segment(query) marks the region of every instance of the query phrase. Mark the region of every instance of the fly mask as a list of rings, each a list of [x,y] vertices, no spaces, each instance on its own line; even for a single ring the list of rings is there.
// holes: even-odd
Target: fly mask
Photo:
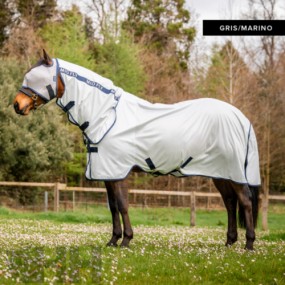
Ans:
[[[30,97],[35,101],[35,96],[39,96],[46,103],[56,97],[57,83],[57,65],[55,59],[53,59],[50,64],[41,63],[41,61],[36,65],[29,70],[25,75],[24,80],[21,87],[19,91]]]

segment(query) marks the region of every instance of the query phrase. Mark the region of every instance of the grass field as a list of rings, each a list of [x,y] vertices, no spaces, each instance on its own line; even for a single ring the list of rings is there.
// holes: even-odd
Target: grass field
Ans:
[[[130,248],[110,248],[104,247],[111,235],[110,215],[108,209],[101,207],[90,208],[86,211],[51,213],[23,213],[0,208],[0,284],[21,284],[25,283],[40,284],[181,284],[285,284],[285,207],[271,207],[269,215],[269,222],[270,230],[266,233],[257,228],[257,239],[254,253],[243,250],[245,241],[244,237],[245,231],[239,230],[239,242],[229,249],[224,246],[226,227],[226,213],[222,211],[197,211],[197,227],[189,228],[189,209],[164,208],[160,209],[131,209],[130,214],[134,227],[135,236]]]

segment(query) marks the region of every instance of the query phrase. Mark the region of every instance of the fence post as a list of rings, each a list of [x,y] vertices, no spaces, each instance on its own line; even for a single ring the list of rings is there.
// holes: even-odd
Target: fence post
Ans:
[[[196,222],[196,206],[195,195],[195,191],[192,191],[191,194],[191,200],[190,204],[191,202],[190,209],[190,226],[195,226]]]
[[[45,191],[44,194],[44,211],[47,212],[48,210],[48,191]]]
[[[60,183],[58,182],[56,182],[54,188],[54,211],[57,212],[59,211],[59,187]]]
[[[75,208],[75,191],[73,191],[72,194],[72,209],[74,212]]]

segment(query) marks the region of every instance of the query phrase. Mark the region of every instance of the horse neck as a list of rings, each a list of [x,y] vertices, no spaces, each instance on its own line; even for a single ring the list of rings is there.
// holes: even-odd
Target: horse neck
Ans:
[[[63,81],[59,73],[58,72],[57,79],[57,98],[61,98],[63,96],[65,89]]]

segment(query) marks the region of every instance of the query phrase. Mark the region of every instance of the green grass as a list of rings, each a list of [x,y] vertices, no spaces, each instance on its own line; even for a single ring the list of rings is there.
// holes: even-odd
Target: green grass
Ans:
[[[82,208],[74,211],[60,211],[59,213],[51,212],[22,212],[0,207],[0,218],[13,219],[45,220],[63,223],[111,223],[111,215],[109,209],[105,206],[89,206],[87,210]],[[167,226],[174,225],[189,226],[190,222],[190,209],[186,208],[130,208],[130,217],[133,225]],[[226,228],[227,224],[227,215],[225,210],[198,210],[196,214],[196,225],[199,227],[221,227]],[[279,205],[270,207],[268,217],[269,230],[285,229],[285,206]],[[259,220],[258,224],[258,228],[261,229],[261,223]]]
[[[254,252],[244,251],[245,235],[244,230],[239,230],[239,241],[229,249],[224,246],[227,224],[225,211],[198,211],[196,216],[197,220],[197,227],[189,228],[190,213],[188,209],[162,208],[158,209],[146,208],[130,208],[130,214],[134,227],[135,236],[129,249],[113,248],[104,247],[111,235],[110,213],[107,207],[89,207],[88,212],[82,209],[74,212],[46,213],[39,213],[21,212],[0,208],[0,284],[12,284],[30,281],[33,276],[33,284],[94,284],[91,277],[95,276],[103,284],[242,284],[285,284],[285,224],[284,220],[285,206],[271,207],[269,214],[269,232],[263,232],[257,228],[257,238]]]

